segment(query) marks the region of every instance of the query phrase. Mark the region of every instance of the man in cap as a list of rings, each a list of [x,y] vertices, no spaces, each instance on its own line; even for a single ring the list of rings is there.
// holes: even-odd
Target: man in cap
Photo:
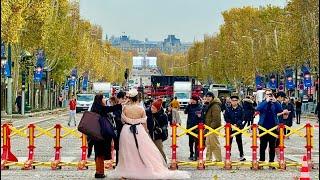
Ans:
[[[194,96],[191,97],[190,101],[185,110],[184,113],[188,115],[187,118],[187,129],[189,129],[199,124],[201,115],[202,107],[199,103],[199,97],[194,95]],[[189,147],[190,153],[189,160],[191,160],[196,161],[198,156],[198,148],[197,150],[198,144],[198,138],[195,137],[189,134]],[[192,132],[197,133],[198,133],[198,129],[196,129]]]
[[[231,106],[229,106],[227,107],[224,115],[226,123],[229,123],[239,128],[240,129],[242,129],[244,125],[244,112],[243,108],[239,105],[239,96],[235,95],[233,95],[230,97],[231,101]],[[241,133],[237,135],[236,136],[236,140],[240,154],[240,161],[245,161],[243,149],[242,139],[242,135]],[[237,132],[236,130],[231,130],[230,134],[233,134]],[[230,146],[232,143],[233,138],[231,136],[230,141]]]
[[[151,138],[159,150],[163,157],[166,162],[166,156],[163,150],[163,141],[165,140],[163,136],[165,132],[166,134],[167,132],[168,120],[167,116],[164,112],[163,108],[162,107],[162,101],[161,99],[157,99],[157,100],[153,102],[151,106],[146,110],[147,122],[147,127]]]
[[[205,105],[202,112],[203,114],[204,120],[206,125],[214,129],[215,129],[221,126],[221,102],[219,98],[214,97],[214,94],[211,92],[207,92],[206,96],[205,97]],[[222,157],[220,143],[218,139],[218,135],[214,134],[212,134],[207,137],[206,138],[206,142],[205,142],[207,150],[206,157],[207,162],[212,160],[212,153],[214,156],[216,161],[222,161]]]

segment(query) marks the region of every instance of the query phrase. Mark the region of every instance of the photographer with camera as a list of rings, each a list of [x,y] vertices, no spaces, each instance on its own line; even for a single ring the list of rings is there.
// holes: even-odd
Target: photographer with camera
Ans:
[[[147,121],[147,126],[149,133],[150,136],[154,143],[157,147],[162,155],[165,161],[167,162],[165,152],[164,154],[163,147],[163,141],[165,141],[168,137],[168,129],[167,131],[168,125],[168,120],[167,116],[164,112],[163,108],[162,107],[162,101],[161,99],[157,99],[146,111]]]
[[[258,111],[260,115],[258,125],[263,127],[266,129],[270,129],[278,125],[279,121],[278,117],[282,116],[284,114],[288,113],[286,109],[283,112],[281,105],[272,94],[272,90],[268,89],[266,90],[265,91],[265,100],[263,101],[257,106],[256,111]],[[265,134],[264,136],[260,137],[260,157],[259,161],[265,161],[265,151],[268,145],[269,145],[269,162],[274,162],[275,154],[276,140],[277,138],[269,134]],[[274,129],[273,133],[278,134],[276,129],[275,131]],[[282,93],[281,93],[276,96],[283,96]],[[259,133],[263,133],[263,131],[259,131]]]

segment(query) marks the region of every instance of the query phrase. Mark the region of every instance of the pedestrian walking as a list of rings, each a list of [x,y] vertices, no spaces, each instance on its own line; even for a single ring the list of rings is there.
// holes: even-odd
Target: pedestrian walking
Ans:
[[[200,120],[200,117],[197,116],[197,113],[200,112],[200,116],[202,111],[202,107],[199,103],[199,97],[197,96],[192,96],[189,103],[184,111],[185,114],[187,114],[187,129],[189,129],[199,124]],[[191,160],[196,161],[198,156],[198,138],[188,134],[189,138],[189,147],[190,153],[189,160]],[[192,131],[195,133],[198,134],[198,129],[196,129]]]
[[[254,103],[251,99],[250,96],[245,96],[247,97],[242,100],[242,105],[244,112],[244,117],[245,125],[243,126],[251,126],[253,123],[255,109],[254,107]]]
[[[181,120],[178,110],[179,109],[173,108],[170,104],[167,109],[168,113],[167,112],[168,116],[168,120],[170,123],[171,126],[174,123],[181,125]]]
[[[73,120],[74,122],[75,127],[76,125],[76,103],[77,105],[76,100],[73,94],[71,98],[69,101],[69,119],[68,126],[70,126],[70,122]]]
[[[265,90],[265,99],[260,103],[258,105],[256,109],[259,113],[260,114],[259,118],[258,125],[267,129],[268,130],[279,124],[279,120],[278,117],[284,114],[285,111],[282,110],[281,104],[277,101],[272,93],[272,89],[269,89]],[[266,134],[260,137],[260,156],[259,161],[265,161],[265,152],[268,145],[269,147],[269,162],[274,162],[275,157],[275,153],[276,137],[273,136],[269,134]],[[264,131],[260,130],[258,134],[262,134]],[[277,133],[277,130],[274,130],[273,133]],[[273,169],[275,168],[271,167],[269,167]]]
[[[58,104],[61,109],[63,102],[63,97],[61,93],[60,96],[58,98]]]
[[[203,117],[206,125],[214,129],[215,129],[221,126],[221,102],[219,98],[214,97],[214,94],[211,92],[207,92],[206,96],[205,97],[205,104],[202,113],[203,113]],[[220,143],[217,134],[214,133],[206,137],[206,142],[205,142],[207,150],[206,155],[206,160],[208,161],[212,161],[212,154],[214,155],[215,161],[221,162],[222,161],[222,157]]]
[[[239,96],[234,95],[230,97],[231,101],[231,106],[227,107],[225,112],[224,116],[226,123],[229,123],[236,127],[240,129],[243,129],[244,125],[244,120],[245,114],[244,110],[239,104]],[[243,149],[242,139],[242,135],[241,133],[237,135],[236,136],[236,140],[240,154],[240,161],[245,161]],[[233,134],[237,132],[236,130],[231,129],[230,135],[231,134]],[[231,136],[230,138],[230,145],[231,147],[232,143],[233,138]]]
[[[18,96],[16,97],[15,104],[17,108],[18,113],[21,114],[22,100],[21,92],[18,92]]]
[[[298,98],[297,98],[295,103],[296,113],[296,124],[300,124],[301,114],[302,103],[300,99]]]
[[[283,115],[283,120],[285,125],[289,127],[292,127],[293,121],[294,116],[295,118],[295,114],[294,105],[290,102],[289,97],[285,97],[284,101],[282,105],[282,109],[284,110],[284,109],[288,110],[289,114],[287,114]],[[284,133],[286,134],[290,133],[290,130],[285,129],[285,132]],[[289,137],[288,138],[289,140]]]
[[[171,101],[170,105],[173,106],[171,107],[176,109],[179,110],[180,108],[180,104],[178,100],[177,101],[177,97],[173,97],[175,98]]]
[[[166,162],[167,162],[165,152],[164,154],[163,145],[163,141],[167,139],[163,139],[166,132],[163,131],[167,130],[168,123],[168,119],[166,114],[165,114],[163,109],[162,106],[162,100],[160,99],[158,99],[154,102],[153,102],[150,108],[146,110],[147,122],[147,126],[149,133],[150,136],[156,146],[159,150],[163,157]]]

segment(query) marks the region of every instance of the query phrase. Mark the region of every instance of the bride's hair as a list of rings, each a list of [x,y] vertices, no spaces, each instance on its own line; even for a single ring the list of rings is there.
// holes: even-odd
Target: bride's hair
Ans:
[[[134,101],[134,103],[138,101],[138,95],[137,95],[133,97],[128,96],[130,97],[129,98],[133,103]]]

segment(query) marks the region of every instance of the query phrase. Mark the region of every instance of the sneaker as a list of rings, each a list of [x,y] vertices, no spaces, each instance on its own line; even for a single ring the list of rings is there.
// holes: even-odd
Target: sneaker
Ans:
[[[246,158],[242,157],[240,157],[240,161],[246,161]]]

